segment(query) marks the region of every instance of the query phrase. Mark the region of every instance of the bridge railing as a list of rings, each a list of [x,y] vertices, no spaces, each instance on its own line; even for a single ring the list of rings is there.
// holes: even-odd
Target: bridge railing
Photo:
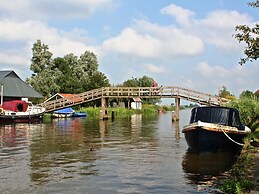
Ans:
[[[46,110],[46,112],[52,112],[50,111],[61,109],[67,107],[73,106],[87,102],[93,101],[98,99],[102,97],[102,88],[100,89],[96,89],[82,93],[73,95],[73,96],[66,98],[62,98],[55,100],[50,101],[39,104],[41,106],[45,108]]]
[[[80,104],[92,101],[99,99],[103,97],[112,98],[132,98],[136,97],[145,98],[175,98],[177,97],[183,99],[201,104],[206,104],[218,106],[221,106],[228,102],[228,99],[220,98],[219,96],[213,95],[208,94],[175,86],[169,87],[105,87],[89,91],[74,95],[68,98],[62,98],[55,100],[42,103],[40,105],[46,108],[46,112],[50,112],[55,110]]]
[[[180,87],[173,86],[169,87],[107,87],[103,88],[103,95],[107,97],[115,97],[119,98],[128,97],[132,97],[153,98],[168,98],[179,97],[190,101],[197,102],[201,104],[222,105],[228,102],[230,100],[214,95],[212,95],[187,89]]]

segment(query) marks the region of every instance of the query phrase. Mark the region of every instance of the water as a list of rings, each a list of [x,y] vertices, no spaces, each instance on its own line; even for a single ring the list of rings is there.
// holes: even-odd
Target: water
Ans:
[[[185,110],[181,112],[181,121],[172,123],[171,118],[171,112],[150,116],[134,115],[129,118],[102,121],[98,119],[82,118],[46,121],[38,124],[26,124],[4,125],[0,126],[0,193],[102,193],[200,193],[207,193],[211,191],[210,183],[231,167],[234,158],[227,153],[207,154],[197,155],[188,152],[186,143],[181,130],[183,126],[189,122],[190,110]]]

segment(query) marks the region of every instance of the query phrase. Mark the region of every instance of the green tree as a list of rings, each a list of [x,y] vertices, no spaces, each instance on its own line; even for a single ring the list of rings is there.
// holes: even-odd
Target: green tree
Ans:
[[[98,64],[97,57],[94,53],[87,51],[79,57],[78,57],[71,53],[64,56],[63,58],[59,57],[52,59],[52,54],[49,50],[47,45],[42,44],[40,40],[34,43],[32,50],[33,56],[32,55],[31,66],[30,68],[33,72],[32,77],[27,80],[34,88],[40,92],[45,96],[48,97],[58,92],[67,93],[79,93],[87,91],[96,88],[110,86],[108,78],[103,73],[98,70]]]
[[[135,78],[133,77],[130,79],[123,82],[122,86],[127,87],[152,87],[153,85],[154,79],[150,77],[146,76],[144,76],[140,78]],[[155,99],[151,98],[149,99],[142,99],[143,103],[148,104],[155,104],[162,101],[160,100],[162,99]]]
[[[81,85],[83,82],[83,86],[82,90],[84,91],[93,89],[101,87],[106,87],[110,86],[109,80],[108,79],[105,75],[105,74],[99,71],[98,68],[99,64],[98,63],[97,57],[94,53],[87,51],[85,53],[81,55],[78,61],[78,65],[75,69],[78,79],[81,79]]]
[[[219,92],[219,97],[226,98],[231,100],[235,100],[235,96],[233,94],[232,95],[230,91],[228,91],[226,86],[222,86],[222,90],[221,88]]]
[[[240,25],[236,26],[235,30],[237,31],[237,34],[235,34],[235,38],[240,42],[242,42],[246,43],[246,46],[244,51],[245,57],[240,59],[240,65],[242,65],[246,63],[247,61],[251,61],[251,62],[258,59],[259,55],[259,36],[258,38],[259,32],[259,25],[257,22],[254,27],[250,27],[247,25]],[[254,1],[256,2],[251,2],[247,4],[255,8],[259,8],[259,0]]]
[[[251,97],[244,97],[237,100],[232,101],[227,105],[238,109],[240,113],[242,122],[249,127],[254,131],[258,128],[259,128],[259,101]]]
[[[240,94],[239,98],[247,98],[245,97],[251,98],[255,97],[254,93],[252,91],[246,90],[244,91]]]
[[[59,87],[56,82],[57,78],[61,73],[59,70],[53,67],[52,53],[49,50],[48,46],[44,44],[42,44],[40,40],[38,40],[33,44],[32,53],[33,57],[32,55],[30,70],[31,70],[35,73],[32,74],[32,77],[27,79],[26,81],[35,89],[46,97],[48,97],[53,94],[59,91]]]

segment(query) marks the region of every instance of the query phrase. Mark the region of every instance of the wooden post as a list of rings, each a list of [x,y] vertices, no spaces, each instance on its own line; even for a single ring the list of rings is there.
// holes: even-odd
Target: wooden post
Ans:
[[[179,120],[180,115],[179,117],[180,113],[180,99],[181,98],[177,97],[175,99],[175,108],[176,106],[175,115],[175,119],[173,120]]]
[[[107,119],[108,119],[108,115],[107,104],[107,98],[102,97],[101,99],[101,103],[102,109],[100,115],[100,119],[104,119],[102,120]]]

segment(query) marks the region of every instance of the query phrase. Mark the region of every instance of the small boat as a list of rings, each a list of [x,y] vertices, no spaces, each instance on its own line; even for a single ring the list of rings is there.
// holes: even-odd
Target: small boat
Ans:
[[[239,114],[238,110],[234,108],[222,107],[197,107],[192,109],[191,114],[190,124],[184,126],[182,131],[184,134],[190,151],[198,153],[203,152],[215,152],[223,150],[233,150],[239,148],[243,146],[243,138],[252,131],[246,126],[241,123]]]
[[[52,117],[55,118],[67,118],[72,117],[72,116],[74,112],[74,110],[70,107],[66,108],[64,108],[53,112]]]
[[[88,115],[86,113],[82,112],[74,112],[72,116],[73,117],[86,117]]]
[[[45,108],[38,106],[33,105],[31,102],[20,100],[13,100],[11,101],[6,101],[2,103],[2,106],[0,106],[0,123],[9,123],[28,122],[36,122],[43,118],[43,115],[45,111]]]
[[[86,113],[76,112],[70,107],[66,108],[64,108],[53,112],[52,117],[55,118],[63,118],[78,117],[86,117]]]

